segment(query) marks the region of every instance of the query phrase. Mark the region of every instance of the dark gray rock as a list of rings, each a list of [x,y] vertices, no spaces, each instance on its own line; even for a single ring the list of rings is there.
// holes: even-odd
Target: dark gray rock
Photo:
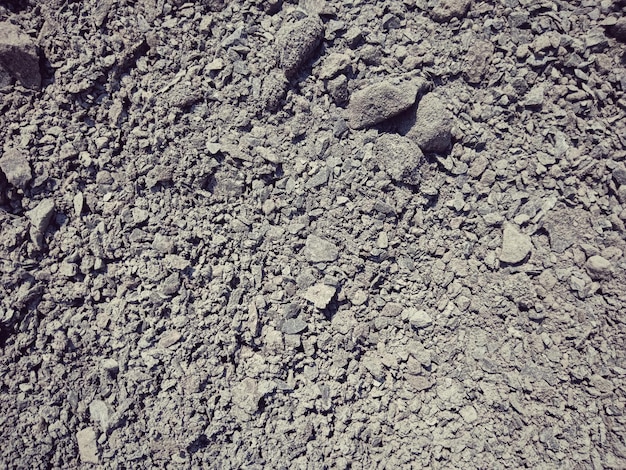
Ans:
[[[406,110],[414,104],[418,93],[425,84],[421,81],[416,81],[408,82],[396,85],[386,81],[369,86],[356,92],[351,96],[347,111],[347,117],[349,126],[353,129],[362,129],[382,122]]]
[[[422,152],[418,145],[408,138],[395,134],[384,134],[377,139],[374,145],[373,151],[374,155],[373,159],[376,166],[387,173],[393,181],[411,185],[418,185],[421,180],[421,174],[420,169],[424,162],[424,157]]]
[[[17,26],[7,22],[0,22],[0,87],[6,86],[16,81],[26,88],[36,89],[41,86],[41,75],[39,67],[39,58],[37,48],[33,40]]]
[[[282,69],[287,77],[294,75],[300,67],[310,59],[320,44],[324,36],[324,26],[319,17],[315,16],[309,16],[294,23],[290,23],[282,27],[277,36],[276,44],[276,48],[278,55],[278,67]]]
[[[432,93],[428,93],[419,101],[415,123],[410,130],[407,136],[416,142],[423,151],[429,153],[443,153],[447,151],[451,144],[451,140],[452,118],[443,101],[436,95]]]

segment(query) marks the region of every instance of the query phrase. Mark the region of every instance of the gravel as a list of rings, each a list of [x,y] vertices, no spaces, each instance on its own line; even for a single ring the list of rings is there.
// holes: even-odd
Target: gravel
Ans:
[[[0,3],[0,266],[1,468],[170,468],[626,468],[624,439],[625,379],[626,128],[624,2],[390,0],[371,2],[310,0],[70,1]]]

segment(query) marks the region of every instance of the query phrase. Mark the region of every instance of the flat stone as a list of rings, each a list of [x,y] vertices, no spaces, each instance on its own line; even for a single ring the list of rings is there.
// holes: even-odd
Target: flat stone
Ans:
[[[15,81],[27,88],[36,89],[41,86],[41,75],[39,67],[39,58],[36,45],[32,38],[21,30],[18,26],[8,22],[0,22],[0,87],[11,85]]]
[[[301,319],[302,318],[296,317],[298,318],[291,318],[284,320],[281,326],[281,331],[285,334],[292,335],[300,333],[305,330],[308,326],[306,322]]]
[[[177,343],[183,335],[179,331],[173,330],[168,330],[163,333],[160,338],[158,342],[158,346],[162,348],[167,348]]]
[[[99,460],[97,447],[96,434],[92,427],[87,427],[77,432],[76,437],[79,450],[79,454],[82,462],[98,464]]]
[[[93,400],[89,406],[89,411],[92,422],[96,422],[100,425],[103,432],[107,431],[109,424],[109,411],[107,406],[105,402],[101,400]]]
[[[303,252],[307,260],[311,262],[334,262],[338,257],[339,251],[335,244],[331,242],[314,235],[308,235]]]
[[[27,212],[26,214],[31,224],[30,233],[31,240],[41,249],[43,246],[43,238],[46,231],[55,212],[55,202],[49,198],[43,200],[33,209]]]
[[[313,303],[316,308],[321,309],[325,309],[332,300],[336,293],[336,288],[328,285],[319,283],[309,287],[304,295],[305,299]]]
[[[450,147],[451,143],[452,118],[443,101],[435,93],[428,93],[419,101],[415,123],[407,134],[408,137],[415,141],[424,152],[443,153]]]
[[[612,266],[610,261],[599,255],[589,257],[586,263],[585,267],[590,277],[595,280],[602,280],[607,279],[611,277],[611,270]]]
[[[117,374],[119,371],[119,364],[116,360],[111,358],[107,358],[107,359],[102,360],[101,365],[104,370],[111,374]]]
[[[512,224],[506,223],[504,226],[502,248],[500,255],[500,261],[510,264],[516,264],[522,262],[529,254],[532,247],[531,237],[522,233]]]
[[[409,138],[395,134],[384,134],[377,139],[374,145],[373,151],[374,161],[378,168],[386,172],[393,181],[413,185],[418,185],[421,181],[421,167],[425,161],[424,156],[418,145]]]
[[[462,18],[467,14],[472,0],[439,0],[431,10],[432,19],[438,22],[445,22],[449,21],[453,18]]]
[[[415,81],[395,85],[387,81],[369,86],[353,93],[349,101],[347,109],[347,119],[349,127],[353,129],[361,129],[369,127],[382,122],[405,111],[414,104],[417,97],[418,92],[423,85],[423,83]]]
[[[20,189],[25,189],[26,185],[32,180],[32,174],[29,162],[24,153],[16,149],[10,149],[0,157],[0,169],[5,175],[9,184]]]

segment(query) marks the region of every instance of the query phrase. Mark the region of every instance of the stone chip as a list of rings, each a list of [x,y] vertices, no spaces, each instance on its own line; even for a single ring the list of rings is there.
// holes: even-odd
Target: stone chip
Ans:
[[[305,299],[313,303],[316,308],[321,309],[325,309],[329,304],[332,300],[336,293],[336,288],[325,284],[318,283],[308,288],[304,296]]]
[[[361,129],[373,126],[401,113],[406,110],[414,104],[418,93],[425,84],[420,81],[407,82],[395,85],[388,81],[384,81],[354,92],[349,101],[347,109],[347,118],[349,127],[353,129]]]
[[[408,137],[415,141],[424,152],[443,153],[450,147],[451,141],[452,119],[442,99],[433,93],[428,93],[419,101],[415,123],[407,134]]]
[[[307,260],[311,262],[334,262],[338,257],[339,252],[337,246],[331,242],[314,235],[308,235],[303,252]]]
[[[532,247],[531,237],[522,233],[512,224],[506,223],[504,227],[503,235],[502,248],[500,255],[500,261],[510,264],[516,264],[522,262],[529,254]]]
[[[79,450],[79,454],[82,462],[98,464],[99,462],[98,451],[97,447],[96,434],[92,427],[87,427],[77,432],[76,437]]]

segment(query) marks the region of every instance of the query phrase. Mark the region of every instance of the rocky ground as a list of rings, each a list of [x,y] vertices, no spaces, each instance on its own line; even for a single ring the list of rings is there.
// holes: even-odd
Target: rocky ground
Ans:
[[[98,464],[103,468],[547,468],[587,469],[626,468],[626,293],[626,119],[626,3],[612,0],[387,0],[383,1],[179,0],[21,0],[0,5],[0,404],[0,463],[7,469],[74,468]]]

